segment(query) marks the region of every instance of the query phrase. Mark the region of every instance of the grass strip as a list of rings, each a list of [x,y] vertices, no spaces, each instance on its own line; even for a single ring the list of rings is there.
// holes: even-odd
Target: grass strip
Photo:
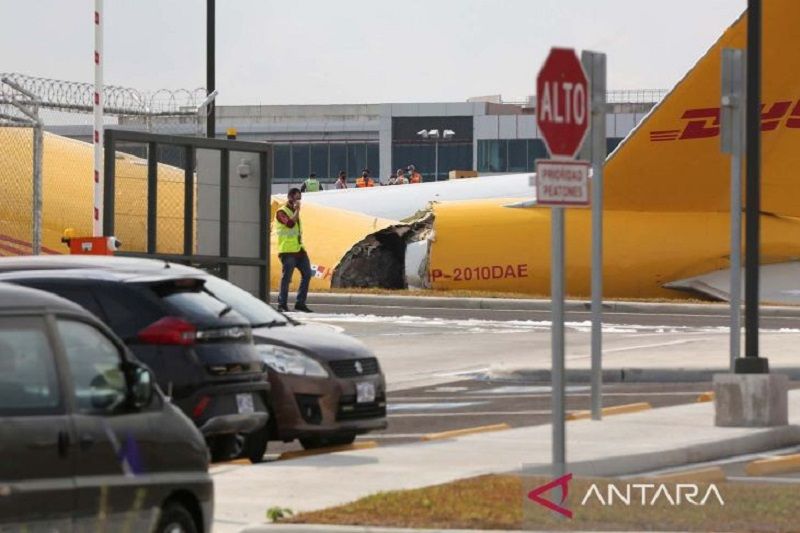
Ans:
[[[605,497],[609,481],[622,488],[627,483],[656,483],[652,480],[595,480],[575,478],[570,482],[568,498],[564,505],[573,511],[573,519],[567,519],[532,502],[524,503],[524,494],[531,488],[550,482],[548,478],[523,478],[511,475],[488,475],[420,489],[378,493],[347,504],[319,511],[300,514],[284,522],[440,529],[516,529],[539,530],[656,531],[742,531],[800,532],[800,491],[797,485],[716,483],[725,505],[712,498],[704,506],[694,505],[685,501],[680,505],[673,505],[661,496],[653,507],[641,505],[636,491],[629,506],[616,501],[614,505],[603,505],[594,497],[581,506],[581,502],[594,482]],[[698,484],[700,500],[708,488],[708,484]],[[552,500],[558,498],[551,492],[542,496]],[[676,485],[667,483],[673,492]]]

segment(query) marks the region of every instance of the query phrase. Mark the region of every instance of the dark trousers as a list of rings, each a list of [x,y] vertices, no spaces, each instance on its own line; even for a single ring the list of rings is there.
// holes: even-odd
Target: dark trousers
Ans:
[[[306,253],[288,253],[279,255],[282,265],[282,275],[278,302],[280,306],[287,306],[289,284],[290,284],[293,274],[295,268],[300,271],[301,279],[296,298],[296,304],[305,304],[306,302],[309,285],[312,273],[309,258]]]

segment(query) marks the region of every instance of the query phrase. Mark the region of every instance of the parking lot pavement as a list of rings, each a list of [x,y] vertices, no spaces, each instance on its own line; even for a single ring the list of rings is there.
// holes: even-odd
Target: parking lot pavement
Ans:
[[[378,440],[382,445],[397,444],[419,440],[425,434],[503,423],[507,423],[512,427],[528,426],[549,423],[551,415],[550,406],[551,390],[549,385],[541,383],[510,383],[478,380],[464,380],[441,385],[391,392],[388,398],[389,427],[381,432],[364,437]],[[701,383],[649,384],[611,384],[604,387],[604,407],[642,402],[647,402],[656,407],[695,402],[699,394],[710,389],[710,384]],[[578,384],[567,386],[567,411],[575,411],[591,409],[590,386]]]
[[[377,441],[380,446],[400,444],[418,441],[427,434],[505,423],[513,427],[550,423],[550,386],[542,383],[513,383],[472,379],[455,381],[445,384],[390,392],[387,399],[388,429],[359,436],[358,441]],[[603,389],[604,407],[643,402],[647,402],[656,407],[697,402],[698,395],[711,389],[711,383],[624,383],[606,385]],[[567,387],[567,410],[574,411],[590,409],[590,389],[588,385],[577,384]],[[290,443],[270,443],[266,460],[277,460],[282,453],[302,449],[297,441]],[[800,388],[800,382],[793,382],[794,387]]]
[[[381,446],[404,444],[418,441],[429,434],[505,423],[512,427],[530,426],[550,423],[550,386],[543,383],[515,383],[481,380],[458,380],[450,383],[391,392],[388,396],[388,429],[359,436],[357,442],[375,441]],[[653,408],[697,402],[699,394],[711,391],[711,383],[629,383],[611,384],[603,386],[603,407],[648,402]],[[567,387],[567,411],[589,410],[591,406],[590,386],[576,383]],[[270,443],[267,460],[278,460],[281,453],[302,449],[298,442],[286,443]],[[789,383],[791,388],[800,388],[800,380]]]

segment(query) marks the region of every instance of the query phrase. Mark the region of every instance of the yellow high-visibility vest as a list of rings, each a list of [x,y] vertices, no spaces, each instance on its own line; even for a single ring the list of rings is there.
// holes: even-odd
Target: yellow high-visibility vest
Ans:
[[[306,192],[318,192],[320,189],[320,183],[317,179],[307,178],[304,183],[306,187]]]
[[[291,228],[281,222],[278,218],[276,213],[276,224],[278,240],[278,253],[295,253],[303,250],[302,241],[302,232],[299,218]],[[294,216],[294,212],[286,204],[278,210],[290,217]]]

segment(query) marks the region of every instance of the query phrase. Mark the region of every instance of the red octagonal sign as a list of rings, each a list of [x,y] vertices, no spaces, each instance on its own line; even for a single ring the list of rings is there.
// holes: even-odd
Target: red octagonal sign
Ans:
[[[584,70],[573,49],[559,48],[552,48],[537,77],[536,87],[537,101],[536,113],[537,123],[551,156],[574,157],[580,148],[588,129],[590,116],[588,79]]]

